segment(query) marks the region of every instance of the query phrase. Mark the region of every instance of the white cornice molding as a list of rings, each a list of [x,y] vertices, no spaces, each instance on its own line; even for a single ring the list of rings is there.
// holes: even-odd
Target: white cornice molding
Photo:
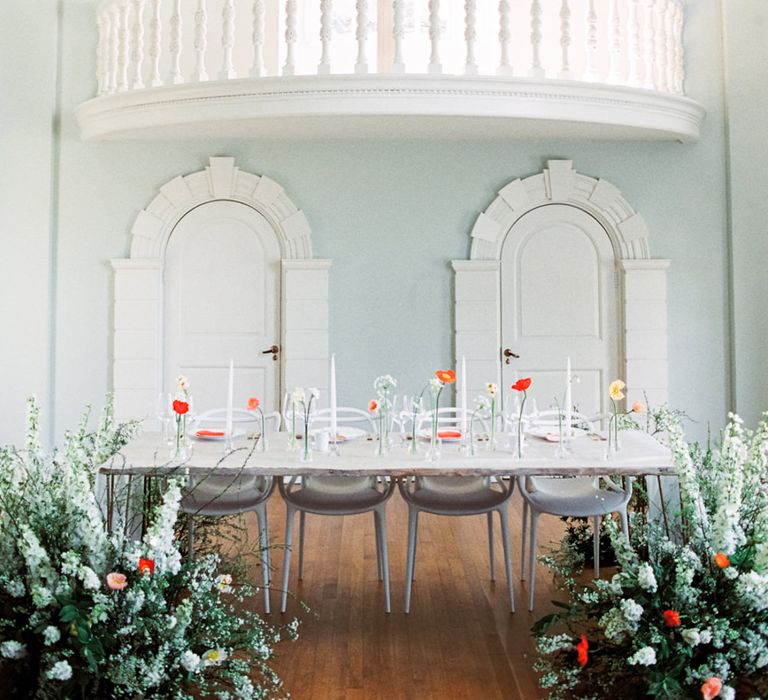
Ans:
[[[336,136],[431,137],[480,138],[484,137],[630,139],[697,141],[705,112],[699,104],[687,97],[637,88],[572,81],[484,77],[372,75],[272,77],[218,81],[135,90],[96,98],[81,104],[76,111],[83,140],[200,138],[211,136],[291,137]]]

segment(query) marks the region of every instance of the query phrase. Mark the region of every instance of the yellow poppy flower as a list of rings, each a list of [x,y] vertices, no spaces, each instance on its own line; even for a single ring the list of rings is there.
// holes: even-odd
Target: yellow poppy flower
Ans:
[[[615,401],[619,401],[625,398],[623,391],[626,385],[622,380],[618,379],[610,383],[609,390],[609,395],[611,399]]]

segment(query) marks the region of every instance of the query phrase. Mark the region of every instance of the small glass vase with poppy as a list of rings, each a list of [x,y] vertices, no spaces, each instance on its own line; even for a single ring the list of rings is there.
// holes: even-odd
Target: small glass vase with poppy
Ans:
[[[259,452],[265,452],[268,448],[268,443],[266,431],[266,425],[265,416],[260,404],[260,400],[256,397],[252,397],[248,399],[247,407],[249,412],[254,412],[258,413],[260,421],[260,433],[255,448]]]
[[[378,400],[372,399],[369,403],[368,409],[372,417],[376,423],[378,438],[376,441],[376,449],[375,453],[378,457],[387,453],[387,438],[385,425],[386,417],[386,413]]]
[[[522,394],[523,397],[520,405],[520,409],[518,419],[514,457],[518,458],[522,458],[523,454],[523,419],[524,409],[527,398],[527,392],[532,383],[532,378],[520,378],[510,387],[514,390]]]
[[[179,390],[172,403],[172,407],[175,417],[176,432],[171,452],[171,459],[175,461],[185,461],[189,456],[186,425],[187,423],[187,417],[190,407],[189,390],[189,384],[187,379],[183,375],[178,375],[177,382]]]
[[[429,387],[433,400],[430,447],[426,454],[426,461],[434,461],[440,458],[441,451],[441,446],[438,433],[439,417],[439,403],[441,394],[446,384],[454,384],[456,380],[456,375],[454,370],[437,370],[434,377],[430,380]]]
[[[379,447],[383,450],[382,454],[389,451],[392,445],[390,432],[391,422],[392,400],[392,391],[397,385],[397,380],[390,375],[381,375],[375,379],[373,386],[377,393],[377,398],[375,401],[378,407],[379,421]]]
[[[497,447],[496,433],[497,421],[497,405],[496,400],[498,392],[498,386],[494,383],[486,383],[486,390],[488,397],[488,403],[490,415],[489,436],[486,448],[489,451],[496,451]]]
[[[297,406],[300,405],[303,415],[303,437],[300,456],[300,461],[305,463],[312,461],[312,454],[310,446],[309,431],[309,427],[313,402],[317,401],[319,394],[318,388],[311,388],[307,390],[301,389],[294,390],[293,395],[294,401]]]
[[[619,404],[625,397],[624,389],[626,388],[626,384],[622,380],[618,379],[609,384],[609,395],[612,405],[612,414],[608,425],[606,458],[614,456],[620,451],[621,447],[619,440],[619,418],[635,413],[643,413],[647,410],[643,403],[638,401],[633,404],[629,411],[619,411]]]

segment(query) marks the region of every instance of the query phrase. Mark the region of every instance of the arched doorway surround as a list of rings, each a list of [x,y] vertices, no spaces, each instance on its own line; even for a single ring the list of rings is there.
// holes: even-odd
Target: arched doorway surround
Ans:
[[[467,364],[469,403],[479,394],[486,381],[501,381],[501,282],[500,275],[502,248],[507,234],[520,218],[538,208],[553,204],[565,204],[579,208],[597,220],[609,236],[615,253],[620,293],[619,305],[620,329],[619,364],[628,387],[628,401],[642,400],[644,391],[652,405],[666,403],[668,396],[667,330],[667,272],[669,260],[650,259],[647,227],[641,215],[630,206],[618,188],[606,181],[577,173],[569,160],[550,160],[543,172],[523,179],[516,179],[504,187],[486,210],[478,216],[471,233],[470,260],[456,260],[452,263],[455,274],[455,351],[457,367],[464,356]]]
[[[184,176],[179,176],[162,186],[153,201],[139,213],[131,229],[131,245],[129,258],[110,260],[114,271],[113,348],[113,388],[117,418],[146,417],[151,411],[158,393],[173,387],[162,387],[163,363],[163,278],[165,251],[171,233],[183,217],[202,204],[218,201],[233,201],[252,207],[269,222],[279,244],[282,258],[280,288],[281,386],[286,387],[316,385],[322,390],[328,374],[328,272],[332,261],[313,259],[310,227],[304,214],[291,200],[280,185],[269,178],[239,170],[231,157],[211,157],[206,169]]]

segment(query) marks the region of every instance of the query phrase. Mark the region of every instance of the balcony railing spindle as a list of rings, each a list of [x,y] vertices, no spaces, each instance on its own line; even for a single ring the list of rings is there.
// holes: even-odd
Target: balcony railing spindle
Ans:
[[[665,61],[665,90],[668,92],[674,92],[674,67],[675,63],[674,42],[674,2],[670,0],[667,4],[665,19],[666,60]]]
[[[109,24],[108,59],[109,72],[107,88],[107,92],[113,95],[117,90],[118,79],[119,49],[119,10],[115,5],[108,12]]]
[[[182,0],[175,0],[174,5],[173,13],[170,20],[170,41],[169,46],[171,62],[170,81],[173,84],[182,84],[184,80],[181,70],[180,64],[182,44],[182,33],[183,29],[182,22],[181,6]]]
[[[250,77],[259,77],[265,72],[264,63],[265,6],[263,0],[254,0],[252,8],[253,27],[252,32],[252,41],[254,52],[253,61],[250,73]]]
[[[392,69],[392,73],[404,73],[405,67],[403,57],[403,43],[405,34],[404,19],[404,0],[393,0],[393,31],[394,51]]]
[[[357,0],[356,6],[357,12],[357,19],[356,36],[358,47],[358,54],[354,69],[355,73],[360,74],[367,74],[369,71],[367,50],[368,34],[368,0]]]
[[[532,77],[541,79],[545,77],[545,71],[541,63],[542,23],[542,7],[539,0],[531,0],[530,16],[531,18],[531,35],[532,63],[528,74]]]
[[[285,29],[286,59],[283,68],[283,75],[290,76],[295,75],[295,45],[298,37],[297,32],[297,4],[296,0],[286,0],[285,9],[286,7],[286,25]]]
[[[656,90],[664,90],[666,69],[665,61],[666,61],[665,39],[664,35],[665,23],[665,0],[655,0],[654,5],[654,86]]]
[[[559,78],[569,80],[574,77],[571,70],[570,61],[571,29],[571,13],[569,0],[562,0],[560,12],[560,35],[561,57],[561,66],[558,75]]]
[[[132,45],[131,58],[132,74],[131,89],[141,89],[145,87],[143,79],[144,43],[144,18],[145,0],[133,0],[133,10],[134,18],[132,34]]]
[[[589,0],[586,24],[587,28],[586,35],[586,63],[584,75],[584,79],[588,81],[596,81],[598,77],[597,53],[598,49],[598,17],[595,5],[595,0]]]
[[[162,85],[162,79],[160,71],[160,62],[162,46],[162,37],[161,8],[162,0],[152,0],[152,4],[150,26],[150,35],[149,54],[151,61],[151,73],[150,86],[157,87]]]
[[[440,55],[441,20],[440,15],[440,0],[429,0],[429,32],[431,48],[430,59],[428,70],[429,74],[442,74],[442,65]]]
[[[510,58],[511,38],[511,29],[510,25],[511,19],[510,4],[510,0],[500,0],[499,5],[499,29],[500,57],[499,65],[497,69],[498,74],[504,76],[509,76],[513,75],[513,69]]]
[[[107,21],[106,17],[107,13],[101,11],[97,13],[97,25],[98,39],[96,47],[97,83],[97,96],[102,96],[106,91],[107,77],[106,64],[107,66],[106,56],[105,41]]]
[[[622,68],[621,64],[622,54],[621,31],[621,21],[618,0],[611,0],[610,27],[610,52],[609,63],[608,82],[615,83],[621,82],[622,76]]]
[[[643,41],[644,45],[643,60],[644,65],[643,76],[643,87],[647,89],[653,89],[654,85],[654,36],[653,15],[654,7],[653,0],[643,0],[644,15],[643,34]]]
[[[478,70],[475,54],[476,30],[476,0],[465,0],[465,28],[466,54],[465,75],[478,75]]]
[[[629,69],[628,84],[634,87],[638,87],[642,86],[642,53],[640,37],[640,24],[638,12],[638,0],[628,0],[628,15],[627,28]]]
[[[233,79],[237,78],[237,72],[233,60],[233,56],[235,37],[235,23],[236,17],[235,0],[224,0],[222,11],[222,38],[223,60],[221,69],[218,76],[220,80]]]
[[[331,70],[331,64],[330,49],[332,38],[332,0],[321,0],[320,5],[320,28],[321,56],[318,68],[318,74],[325,75],[330,74]]]
[[[119,6],[118,23],[119,48],[118,51],[118,79],[117,90],[120,92],[128,90],[129,50],[129,7],[128,0],[123,0]]]
[[[194,33],[194,46],[196,57],[195,70],[191,81],[205,82],[209,79],[206,66],[207,38],[207,17],[206,0],[197,0],[197,9],[194,16],[194,22],[195,26]]]
[[[685,53],[683,41],[684,17],[684,12],[682,4],[675,2],[675,48],[676,58],[674,62],[675,76],[673,84],[676,93],[683,94],[684,90],[685,64]]]

